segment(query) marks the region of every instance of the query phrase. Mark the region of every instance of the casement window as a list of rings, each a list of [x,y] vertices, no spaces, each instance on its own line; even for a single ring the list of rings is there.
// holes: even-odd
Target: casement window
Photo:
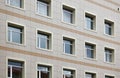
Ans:
[[[64,5],[63,6],[63,21],[67,23],[74,24],[75,22],[75,9],[71,8],[72,7],[68,7]]]
[[[37,70],[37,78],[51,78],[52,70],[51,72],[51,67],[50,66],[38,65]]]
[[[64,36],[63,41],[63,49],[64,53],[69,54],[74,54],[74,46],[75,48],[74,44],[76,42],[72,39],[66,38]]]
[[[11,42],[22,44],[23,44],[23,37],[24,33],[23,35],[24,28],[21,26],[9,23],[8,24],[8,41]]]
[[[67,69],[63,69],[63,78],[75,78],[75,71],[73,70]]]
[[[22,0],[7,0],[7,4],[12,6],[20,8],[24,8],[24,7],[23,4],[24,6],[24,1]]]
[[[111,76],[105,75],[105,78],[114,78],[114,76]]]
[[[51,49],[51,34],[49,33],[38,31],[37,34],[37,46],[38,48],[47,49]]]
[[[105,61],[108,62],[114,62],[114,50],[112,49],[105,48]]]
[[[110,35],[114,35],[114,23],[110,21],[105,20],[105,34]]]
[[[96,46],[94,44],[86,43],[85,42],[86,53],[86,57],[89,58],[95,59],[96,57]]]
[[[85,16],[86,24],[86,28],[90,30],[96,30],[96,24],[95,26],[96,21],[96,17],[93,15],[86,13]]]
[[[96,78],[96,74],[92,73],[90,73],[86,72],[85,74],[85,78]]]
[[[23,73],[24,67],[24,63],[20,61],[8,60],[8,78],[23,78]]]
[[[49,0],[37,0],[37,13],[44,16],[50,16],[50,11],[51,7],[50,4],[51,6],[51,1]]]

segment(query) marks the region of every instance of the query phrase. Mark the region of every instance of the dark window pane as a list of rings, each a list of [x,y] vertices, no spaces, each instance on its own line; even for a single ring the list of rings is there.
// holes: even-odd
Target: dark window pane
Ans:
[[[22,68],[14,67],[12,69],[12,74],[13,78],[22,78]]]
[[[10,70],[11,70],[9,66],[8,67],[8,77],[10,77]]]
[[[49,78],[49,72],[46,72],[42,71],[41,74],[41,78]]]

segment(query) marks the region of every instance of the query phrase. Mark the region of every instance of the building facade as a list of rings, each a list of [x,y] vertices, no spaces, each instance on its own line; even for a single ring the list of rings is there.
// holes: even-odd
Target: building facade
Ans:
[[[96,0],[0,0],[0,78],[120,78],[120,61],[119,63],[120,55],[120,33],[119,29],[120,29],[119,23],[120,17],[120,4],[119,0],[100,0],[102,1]]]

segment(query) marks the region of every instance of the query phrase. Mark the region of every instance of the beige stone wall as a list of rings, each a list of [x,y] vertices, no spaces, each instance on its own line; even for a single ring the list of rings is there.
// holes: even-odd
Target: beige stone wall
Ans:
[[[53,68],[53,78],[57,78],[55,77],[61,78],[62,76],[62,67],[67,67],[76,69],[77,73],[76,72],[77,76],[76,78],[80,78],[78,77],[84,78],[84,72],[94,72],[97,74],[97,78],[104,78],[105,73],[106,74],[115,76],[115,78],[119,78],[120,76],[120,61],[119,63],[120,56],[120,52],[119,54],[120,48],[120,36],[119,32],[120,33],[119,29],[120,29],[119,23],[120,17],[120,11],[116,10],[120,7],[120,2],[116,0],[100,0],[102,1],[93,0],[52,0],[51,11],[51,17],[46,17],[36,14],[35,9],[36,4],[35,1],[37,0],[25,0],[25,7],[26,8],[22,9],[15,8],[5,4],[5,0],[0,0],[0,58],[0,67],[1,65],[0,72],[0,78],[7,78],[7,59],[10,58],[25,61],[25,78],[32,78],[36,77],[36,65],[39,63],[51,64]],[[12,22],[24,26],[25,30],[25,44],[21,45],[15,44],[8,42],[7,41],[7,22]],[[50,51],[36,48],[36,32],[37,30],[41,30],[43,31],[50,32],[52,35],[52,50]],[[63,4],[75,8],[76,15],[75,18],[75,24],[67,24],[62,21],[62,6]],[[75,39],[75,56],[68,55],[64,54],[62,40],[63,42],[63,36],[68,37]],[[97,30],[95,31],[91,31],[86,29],[85,26],[85,12],[91,13],[92,14],[96,16],[96,22]],[[85,45],[84,47],[85,42],[89,42],[95,44],[96,44],[96,60],[90,60],[85,58]],[[109,64],[104,62],[104,47],[108,47],[114,49],[115,51],[115,60],[114,64]],[[104,32],[104,19],[107,19],[114,22],[114,35],[113,37],[105,35]]]

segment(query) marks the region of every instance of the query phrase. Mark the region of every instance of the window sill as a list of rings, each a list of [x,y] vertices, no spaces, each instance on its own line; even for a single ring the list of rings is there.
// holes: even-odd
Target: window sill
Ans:
[[[92,61],[97,61],[97,59],[95,58],[90,58],[84,57],[84,59]]]
[[[86,30],[92,32],[97,33],[97,30],[92,30],[87,28],[83,28]]]
[[[17,45],[17,46],[21,46],[25,47],[26,45],[25,44],[21,44],[13,42],[11,42],[7,41],[8,44]]]
[[[36,47],[36,49],[49,52],[53,52],[53,50],[49,49],[45,49]]]
[[[9,7],[11,7],[22,11],[26,11],[24,10],[26,9],[18,7],[7,4],[5,5]]]
[[[40,14],[36,12],[35,14],[42,17],[50,19],[52,19],[52,17],[51,16],[47,16]]]
[[[62,23],[67,25],[76,26],[76,24],[74,23],[70,23],[62,21],[61,20]]]
[[[76,55],[75,54],[71,54],[63,53],[62,55],[74,57],[76,57]]]
[[[104,33],[105,36],[113,38],[116,36],[113,35],[109,35]]]
[[[104,63],[112,65],[116,65],[115,64],[114,62],[108,62],[104,61]]]

